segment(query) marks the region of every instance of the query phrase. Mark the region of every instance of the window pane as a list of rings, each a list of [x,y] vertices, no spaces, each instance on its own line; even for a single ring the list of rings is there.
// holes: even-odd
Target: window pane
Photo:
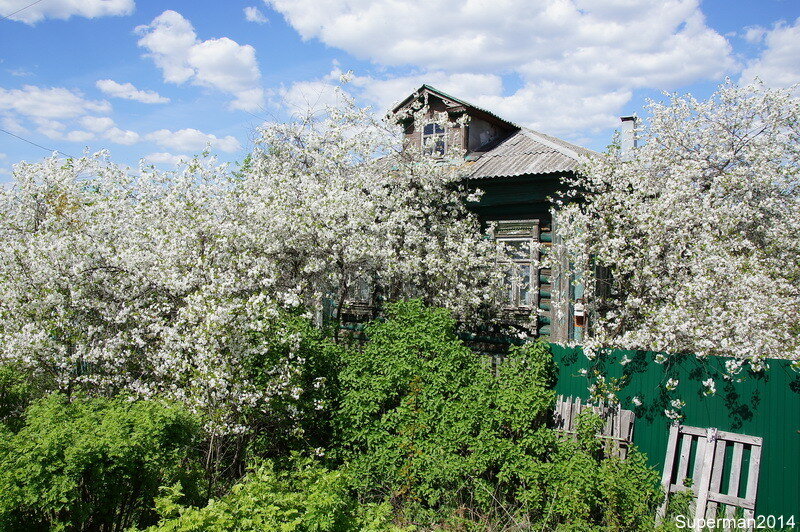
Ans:
[[[505,246],[506,252],[511,260],[530,260],[532,255],[531,250],[531,242],[528,238],[524,240],[500,240]]]
[[[517,271],[518,275],[519,297],[519,305],[531,306],[532,296],[530,279],[531,273],[531,267],[530,263],[525,265],[519,265]]]

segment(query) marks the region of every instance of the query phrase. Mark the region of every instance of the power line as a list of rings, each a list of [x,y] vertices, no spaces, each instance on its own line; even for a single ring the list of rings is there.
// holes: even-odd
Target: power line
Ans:
[[[4,20],[9,18],[14,15],[39,3],[44,0],[37,0],[7,15],[0,17],[0,20]]]
[[[4,129],[0,128],[0,131],[16,138],[30,144],[45,150],[51,153],[56,152],[71,158],[75,159],[75,157],[64,152],[63,151],[50,149],[34,142],[19,136]]]

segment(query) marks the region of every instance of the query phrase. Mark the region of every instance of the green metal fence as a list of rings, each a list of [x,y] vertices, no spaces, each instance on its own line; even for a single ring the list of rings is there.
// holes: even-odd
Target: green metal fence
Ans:
[[[618,394],[623,407],[635,411],[634,445],[647,454],[650,464],[662,471],[670,421],[665,413],[673,399],[679,398],[687,403],[680,410],[684,414],[683,424],[700,427],[715,427],[722,430],[763,437],[763,447],[756,511],[757,515],[794,516],[796,521],[800,520],[800,376],[786,360],[769,360],[769,370],[759,374],[743,370],[732,380],[723,379],[726,359],[717,357],[701,360],[691,355],[671,356],[663,363],[656,363],[656,353],[639,351],[616,351],[593,360],[588,360],[580,348],[568,348],[552,345],[552,350],[559,369],[559,379],[556,389],[559,394],[588,398],[588,379],[580,372],[597,370],[605,374],[607,379],[619,379],[622,386]],[[716,393],[709,395],[703,381],[710,377],[716,381]],[[666,391],[664,385],[670,378],[679,380],[676,390]],[[631,361],[620,365],[624,356]],[[634,398],[638,398],[640,405],[634,404]]]

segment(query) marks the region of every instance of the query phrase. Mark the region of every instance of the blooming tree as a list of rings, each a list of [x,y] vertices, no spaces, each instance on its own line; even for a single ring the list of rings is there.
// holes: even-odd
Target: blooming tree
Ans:
[[[741,88],[727,82],[706,102],[687,96],[672,95],[668,103],[650,103],[650,118],[639,131],[644,145],[627,154],[616,146],[589,161],[579,176],[570,182],[574,191],[563,202],[559,217],[565,247],[582,276],[592,310],[587,350],[609,347],[730,356],[739,361],[732,365],[740,369],[745,362],[756,372],[764,368],[766,358],[800,359],[800,103],[791,90],[771,90],[758,83]],[[706,381],[706,390],[713,390],[713,382]]]
[[[137,174],[109,162],[105,154],[64,161],[54,157],[35,164],[18,164],[14,170],[15,184],[0,192],[0,342],[2,358],[48,375],[67,394],[78,388],[97,393],[129,392],[139,396],[165,396],[178,399],[208,416],[213,429],[228,433],[246,430],[239,413],[245,408],[267,412],[274,397],[295,400],[308,391],[301,387],[305,361],[298,350],[299,334],[285,327],[280,315],[295,308],[313,312],[325,299],[346,302],[355,282],[365,278],[388,299],[414,295],[464,316],[493,303],[493,291],[499,282],[493,245],[482,238],[477,220],[465,209],[454,166],[404,148],[395,124],[377,119],[346,100],[322,116],[311,115],[288,124],[267,124],[260,130],[257,146],[239,171],[233,172],[208,157],[197,158],[176,171],[164,172],[143,165]],[[257,385],[253,378],[253,361],[262,361]],[[276,342],[284,346],[285,356],[274,358]]]

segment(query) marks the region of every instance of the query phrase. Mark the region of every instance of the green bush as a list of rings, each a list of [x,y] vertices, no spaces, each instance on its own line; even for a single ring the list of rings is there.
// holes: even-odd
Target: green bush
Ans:
[[[342,401],[337,420],[341,442],[340,457],[345,460],[356,478],[358,491],[377,501],[389,497],[399,508],[411,502],[423,508],[470,506],[485,509],[512,501],[554,448],[554,435],[546,426],[554,398],[552,361],[545,344],[529,344],[516,350],[495,376],[477,355],[454,336],[455,323],[446,310],[425,308],[419,301],[408,301],[389,306],[387,322],[372,324],[367,330],[368,341],[363,350],[348,353],[341,376]]]
[[[131,402],[120,399],[83,399],[70,403],[62,396],[55,394],[31,403],[25,415],[25,423],[16,434],[6,431],[0,437],[0,529],[5,530],[121,530],[134,525],[145,525],[155,522],[154,500],[160,486],[178,481],[187,487],[187,500],[198,501],[199,464],[194,452],[199,427],[194,418],[179,408],[154,401]]]
[[[337,406],[338,377],[342,348],[335,344],[306,317],[286,312],[280,318],[282,335],[260,336],[248,339],[260,347],[243,361],[243,371],[250,382],[264,390],[275,387],[275,368],[280,368],[284,361],[302,369],[291,375],[291,384],[297,393],[278,395],[271,399],[268,409],[243,408],[245,422],[249,429],[248,458],[284,458],[294,451],[306,451],[330,446],[332,434],[332,415]],[[296,341],[286,341],[292,337]]]
[[[33,377],[8,363],[2,363],[0,367],[0,423],[13,432],[17,431],[24,425],[24,412],[30,402],[41,394],[41,388]]]
[[[255,468],[225,495],[202,508],[187,507],[175,501],[181,497],[180,484],[164,490],[164,495],[156,502],[163,519],[158,525],[150,528],[150,532],[231,531],[246,531],[261,532],[266,530],[324,532],[392,529],[388,505],[359,505],[349,496],[345,474],[340,471],[330,471],[307,459],[302,459],[289,471],[277,471],[269,461]]]
[[[341,375],[341,406],[336,419],[340,441],[337,455],[352,473],[356,490],[367,501],[391,500],[400,519],[461,526],[465,523],[537,523],[547,528],[577,522],[584,528],[598,526],[630,530],[652,518],[658,498],[657,476],[635,452],[625,461],[604,458],[602,446],[595,437],[597,419],[583,418],[578,441],[561,438],[549,425],[554,401],[554,367],[548,344],[537,342],[513,348],[507,360],[494,371],[455,336],[455,323],[446,310],[425,308],[419,301],[405,301],[388,307],[387,321],[370,325],[364,350],[348,352]]]
[[[551,465],[545,479],[544,502],[537,516],[544,525],[554,526],[565,523],[577,530],[645,530],[654,526],[655,507],[662,501],[658,473],[647,465],[645,456],[633,449],[624,460],[614,457],[605,457],[603,450],[605,444],[595,436],[603,424],[602,418],[590,411],[584,411],[578,418],[577,440],[561,439],[554,454],[550,456]]]

